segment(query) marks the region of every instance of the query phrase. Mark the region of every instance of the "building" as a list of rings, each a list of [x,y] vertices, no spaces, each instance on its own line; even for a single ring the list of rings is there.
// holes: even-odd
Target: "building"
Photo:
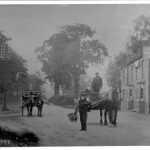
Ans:
[[[121,109],[126,110],[135,110],[136,112],[149,114],[150,112],[150,47],[144,47],[142,53],[133,58],[128,61],[126,65],[121,68],[121,96],[123,100],[122,101],[121,105]]]

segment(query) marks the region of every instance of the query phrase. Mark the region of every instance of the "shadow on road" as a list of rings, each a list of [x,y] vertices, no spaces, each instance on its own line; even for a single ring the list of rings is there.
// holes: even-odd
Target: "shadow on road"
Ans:
[[[92,125],[99,126],[103,126],[99,123],[87,123],[87,125]]]
[[[27,132],[19,133],[15,131],[7,130],[1,127],[0,128],[0,146],[2,147],[6,147],[21,146],[38,146],[39,139],[34,133],[26,131]]]

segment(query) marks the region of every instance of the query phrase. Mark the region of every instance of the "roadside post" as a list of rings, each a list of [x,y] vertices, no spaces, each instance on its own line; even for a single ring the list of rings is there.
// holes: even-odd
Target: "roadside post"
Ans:
[[[2,61],[3,67],[3,105],[2,109],[3,111],[7,110],[6,105],[6,78],[8,75],[6,73],[7,66],[7,62],[11,59],[11,51],[6,42],[0,42],[0,61]]]

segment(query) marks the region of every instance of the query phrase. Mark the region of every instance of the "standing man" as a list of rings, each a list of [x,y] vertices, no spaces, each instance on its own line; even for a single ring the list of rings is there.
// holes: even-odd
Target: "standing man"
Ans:
[[[80,117],[81,127],[80,131],[86,131],[87,129],[87,114],[88,110],[87,105],[88,104],[86,99],[86,95],[85,92],[82,91],[81,94],[81,96],[79,100],[75,109],[75,112],[73,113],[77,114],[78,109],[79,111]]]
[[[98,72],[96,72],[95,75],[96,75],[93,79],[92,85],[92,89],[94,93],[99,93],[102,87],[103,82],[102,84],[102,78],[100,77]]]
[[[32,104],[34,101],[34,96],[32,92],[31,93],[30,91],[29,100]]]
[[[86,98],[87,102],[90,102],[90,91],[87,89],[85,89]]]

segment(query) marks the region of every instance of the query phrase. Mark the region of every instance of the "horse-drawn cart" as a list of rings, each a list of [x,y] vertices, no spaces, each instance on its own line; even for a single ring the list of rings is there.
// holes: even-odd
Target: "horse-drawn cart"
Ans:
[[[95,102],[100,100],[100,94],[98,93],[91,92],[90,95],[90,100],[91,102]]]
[[[35,105],[38,109],[38,116],[41,116],[43,105],[44,103],[42,99],[41,98],[41,92],[35,91],[24,91],[23,93],[22,91],[21,101],[22,105],[21,107],[22,117],[24,114],[24,108],[28,109],[27,110],[28,116],[32,116],[32,110]]]

